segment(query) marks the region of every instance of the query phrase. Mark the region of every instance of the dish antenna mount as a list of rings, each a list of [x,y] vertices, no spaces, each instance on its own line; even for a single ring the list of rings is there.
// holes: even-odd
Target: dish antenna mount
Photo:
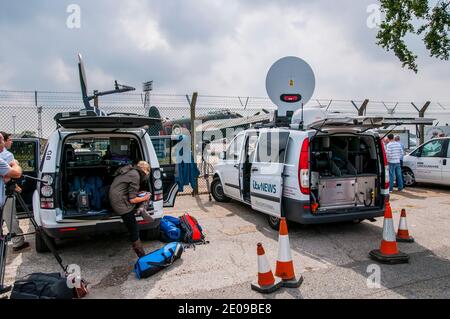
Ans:
[[[302,123],[303,121],[303,106],[312,98],[315,88],[315,76],[313,71],[309,64],[299,57],[289,56],[280,59],[271,66],[267,74],[266,81],[266,90],[268,95],[271,100],[278,108],[275,112],[275,122],[277,126],[290,126],[294,112],[301,108],[302,110]]]
[[[100,92],[96,90],[93,91],[93,95],[88,96],[87,81],[86,74],[83,60],[81,54],[78,54],[78,61],[79,59],[78,65],[80,81],[82,95],[83,99],[83,103],[86,109],[87,110],[91,110],[95,111],[97,115],[101,115],[105,112],[101,112],[98,107],[91,107],[90,101],[100,96],[108,95],[113,94],[122,93],[135,90],[135,88],[130,86],[119,84],[116,80],[114,83],[114,90]]]

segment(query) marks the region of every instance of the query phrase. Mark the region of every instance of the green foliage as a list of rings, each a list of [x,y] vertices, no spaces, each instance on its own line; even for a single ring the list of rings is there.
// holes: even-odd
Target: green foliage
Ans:
[[[443,60],[448,60],[450,51],[450,1],[439,1],[431,8],[428,0],[380,0],[382,13],[385,13],[385,18],[381,25],[377,37],[379,45],[388,51],[392,50],[402,63],[402,67],[407,67],[417,73],[418,71],[418,66],[416,62],[417,56],[410,50],[405,42],[405,38],[408,34],[423,35],[422,39],[431,56]],[[420,25],[417,29],[414,25],[415,22]]]
[[[22,136],[36,137],[37,135],[35,131],[26,130],[22,131],[19,135],[20,136],[24,137]]]

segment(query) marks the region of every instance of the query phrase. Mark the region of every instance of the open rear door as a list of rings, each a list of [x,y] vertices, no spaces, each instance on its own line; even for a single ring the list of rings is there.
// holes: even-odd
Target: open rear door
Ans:
[[[13,139],[13,143],[10,151],[11,151],[19,163],[23,170],[23,176],[18,184],[21,186],[22,190],[21,195],[31,212],[32,210],[32,196],[37,187],[37,183],[35,179],[32,178],[38,178],[40,154],[40,143],[38,138],[17,138]],[[21,205],[16,200],[16,206],[18,217],[23,218],[27,217]]]
[[[90,129],[113,128],[117,129],[124,128],[132,128],[149,127],[158,123],[161,123],[161,119],[148,117],[130,113],[112,113],[107,116],[97,116],[91,111],[82,111],[78,112],[68,112],[56,114],[54,118],[58,125],[64,128],[71,129]]]
[[[387,128],[391,126],[408,125],[432,125],[435,119],[425,118],[394,117],[363,116],[350,117],[334,114],[329,114],[327,118],[313,122],[307,125],[307,129],[324,130],[328,128],[353,128],[363,130],[382,128]]]
[[[178,191],[178,185],[175,178],[176,170],[176,162],[172,155],[173,154],[172,150],[179,140],[174,136],[152,136],[151,139],[156,154],[159,162],[162,175],[163,189],[163,193],[164,207],[174,207],[175,201]]]
[[[261,132],[258,140],[258,144],[256,152],[256,157],[251,168],[250,191],[251,205],[253,209],[260,211],[272,216],[281,217],[281,201],[283,189],[283,178],[284,164],[287,144],[289,137],[289,132],[285,131],[272,130]]]

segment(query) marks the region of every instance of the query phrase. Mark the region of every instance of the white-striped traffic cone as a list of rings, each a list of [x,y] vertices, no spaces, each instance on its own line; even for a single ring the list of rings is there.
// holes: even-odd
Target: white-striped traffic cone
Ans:
[[[280,279],[276,279],[273,274],[267,259],[262,243],[257,243],[258,267],[258,279],[256,283],[251,283],[251,288],[256,291],[262,293],[271,293],[277,290],[282,287]]]
[[[395,232],[393,223],[392,214],[390,203],[386,200],[386,205],[384,217],[383,230],[383,236],[380,249],[372,250],[369,254],[372,259],[384,263],[391,264],[408,263],[409,259],[408,255],[399,251],[397,245]]]
[[[402,209],[400,219],[399,226],[396,238],[397,242],[406,242],[410,243],[414,242],[414,238],[411,236],[409,234],[406,217],[406,213],[405,209]]]
[[[283,216],[280,220],[278,256],[276,267],[275,275],[281,278],[284,287],[292,288],[296,288],[300,286],[303,281],[303,277],[299,274],[298,280],[296,277],[290,249],[290,246],[286,219]]]

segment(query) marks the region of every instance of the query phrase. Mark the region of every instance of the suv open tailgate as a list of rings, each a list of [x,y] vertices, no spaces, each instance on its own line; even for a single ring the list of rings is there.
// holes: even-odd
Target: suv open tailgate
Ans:
[[[106,128],[137,128],[154,125],[162,120],[158,118],[154,118],[132,114],[128,115],[122,114],[103,116],[95,116],[91,115],[83,116],[74,116],[69,113],[59,113],[54,118],[58,125],[64,128],[75,129],[83,129]]]
[[[433,125],[433,121],[436,119],[424,118],[394,117],[363,116],[347,117],[341,117],[330,115],[332,116],[311,123],[306,127],[309,129],[313,129],[320,130],[330,128],[336,128],[340,127],[360,129],[366,130],[368,129],[385,127],[403,125]]]

